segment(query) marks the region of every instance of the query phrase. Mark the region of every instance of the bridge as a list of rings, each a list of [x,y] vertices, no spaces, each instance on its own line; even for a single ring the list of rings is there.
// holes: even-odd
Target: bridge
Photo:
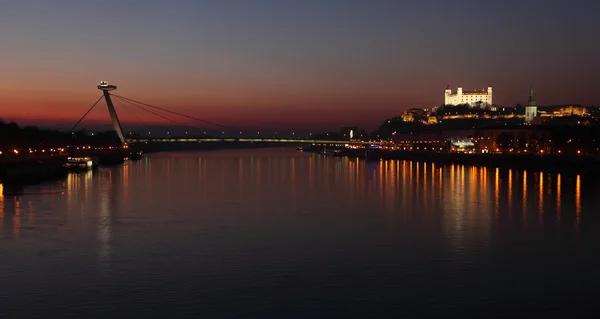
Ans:
[[[125,139],[126,143],[130,144],[143,143],[202,143],[206,142],[208,143],[223,142],[246,143],[277,143],[300,144],[330,144],[341,145],[345,144],[352,145],[370,145],[379,143],[380,142],[365,141],[351,140],[347,141],[335,140],[305,139],[288,139],[284,138],[280,139],[274,138],[179,138],[163,138],[141,139]]]
[[[125,106],[129,105],[159,117],[181,127],[203,130],[203,128],[181,124],[159,113],[160,112],[166,113],[218,127],[223,130],[222,135],[226,130],[242,133],[239,129],[173,111],[112,93],[118,88],[103,81],[96,87],[102,91],[102,95],[73,127],[72,132],[103,98],[106,102],[113,128],[123,145],[157,143],[262,143],[273,144],[277,143],[286,144],[304,144],[327,145],[365,145],[380,144],[380,141],[367,141],[352,139],[352,132],[347,140],[299,138],[280,138],[266,137],[262,138],[224,137],[186,137],[150,138],[128,138],[124,132],[113,102],[117,101]],[[143,123],[137,115],[135,117]]]

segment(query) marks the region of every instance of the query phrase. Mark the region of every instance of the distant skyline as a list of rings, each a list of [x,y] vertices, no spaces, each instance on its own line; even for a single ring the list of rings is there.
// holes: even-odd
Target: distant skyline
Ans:
[[[445,86],[479,89],[491,84],[494,88],[494,103],[508,106],[527,103],[529,86],[534,85],[537,104],[568,104],[599,105],[600,42],[596,41],[596,13],[600,11],[600,3],[593,0],[554,1],[530,0],[480,1],[404,0],[323,0],[287,1],[268,0],[172,1],[4,0],[0,6],[0,119],[45,126],[66,126],[78,120],[101,94],[95,87],[102,79],[118,86],[117,94],[230,126],[260,130],[299,129],[307,131],[334,129],[342,125],[357,125],[372,130],[385,119],[413,107],[426,108],[443,104]],[[109,122],[106,107],[103,103],[91,115],[88,123]],[[117,105],[124,126],[139,122],[132,113]],[[137,115],[147,123],[166,124],[136,110]],[[203,124],[184,121],[197,127]]]

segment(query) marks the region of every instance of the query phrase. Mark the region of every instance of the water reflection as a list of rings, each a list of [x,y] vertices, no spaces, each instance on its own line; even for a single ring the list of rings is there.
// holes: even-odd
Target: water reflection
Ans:
[[[523,221],[526,222],[527,202],[527,171],[523,171],[523,187],[522,185],[523,191],[522,200],[523,204],[522,209],[524,213],[524,216]]]
[[[509,170],[508,173],[508,181],[507,185],[508,191],[508,201],[507,199],[508,207],[508,212],[512,218],[512,212],[513,200],[512,196],[513,192],[513,177],[512,179],[513,174],[513,170]]]
[[[577,175],[576,179],[575,192],[575,203],[576,223],[577,227],[581,226],[580,225],[581,217],[581,176]]]
[[[100,206],[97,225],[98,233],[98,260],[101,266],[106,266],[106,262],[110,260],[110,256],[111,250],[110,243],[112,232],[111,208],[109,203],[110,199],[110,195],[107,193],[103,193],[100,197]]]
[[[119,310],[139,307],[139,297],[130,291],[140,291],[150,305],[171,304],[170,310],[196,306],[203,300],[239,300],[266,296],[292,305],[299,291],[338,293],[347,301],[366,294],[386,297],[407,284],[406,296],[413,296],[415,286],[427,288],[416,299],[428,296],[442,285],[459,290],[459,300],[496,300],[491,292],[506,289],[505,283],[512,280],[520,284],[536,276],[550,276],[560,271],[568,276],[578,273],[582,258],[572,251],[574,232],[591,237],[599,233],[597,185],[584,176],[404,161],[366,161],[276,150],[249,150],[176,154],[156,154],[144,160],[84,174],[72,174],[62,181],[10,193],[0,184],[0,247],[3,251],[0,280],[15,288],[30,285],[5,301],[24,305],[59,304],[73,290],[72,300],[86,299],[101,308],[118,294]],[[569,263],[545,261],[562,248],[569,249]],[[68,287],[58,295],[51,290],[39,298],[40,285]],[[577,243],[591,246],[581,250],[593,255],[596,239]],[[343,289],[326,290],[322,277]],[[532,289],[514,289],[524,293],[517,300],[531,298]],[[245,294],[249,285],[260,290],[257,294]],[[454,296],[445,292],[435,297],[446,300]],[[176,303],[191,299],[190,303],[177,308]],[[280,283],[283,277],[290,281],[288,288]],[[378,287],[390,287],[390,282],[402,283],[387,290]],[[103,288],[111,293],[98,299]],[[544,258],[536,257],[535,251],[544,251]],[[523,264],[534,265],[529,274]],[[222,310],[237,303],[229,302]],[[279,289],[262,289],[265,285]]]
[[[68,223],[67,219],[81,220],[86,212],[98,212],[99,237],[103,243],[110,241],[112,211],[125,207],[132,209],[141,202],[150,202],[161,197],[153,192],[166,186],[171,197],[189,201],[181,187],[200,192],[210,188],[210,193],[222,198],[236,193],[235,197],[276,195],[292,198],[297,205],[311,198],[318,198],[325,194],[343,199],[347,203],[368,202],[368,205],[392,214],[404,214],[418,209],[423,218],[435,212],[453,212],[458,225],[474,216],[494,214],[498,223],[505,218],[512,220],[514,213],[526,227],[529,212],[535,208],[540,227],[551,210],[553,219],[561,219],[561,212],[575,212],[575,222],[580,225],[583,204],[581,199],[582,185],[581,176],[565,181],[564,175],[457,165],[438,166],[434,164],[403,161],[368,162],[343,158],[328,158],[310,154],[295,154],[291,156],[237,156],[232,159],[227,156],[165,156],[127,163],[115,170],[106,170],[96,173],[70,174],[64,183],[66,207],[62,223]],[[0,183],[0,224],[4,230],[8,219],[15,237],[19,238],[22,219],[22,204],[18,196],[7,196],[5,188]],[[148,200],[138,198],[143,189]],[[35,211],[35,205],[27,201],[25,205]],[[571,200],[568,192],[563,189],[572,187]],[[156,184],[152,183],[153,178],[160,181]],[[106,248],[102,254],[107,257]]]
[[[0,183],[0,238],[1,238],[3,234],[4,220],[4,187],[2,183]]]
[[[538,201],[539,223],[541,226],[543,222],[544,206],[544,175],[543,173],[539,173],[539,190]]]
[[[557,174],[556,196],[556,214],[558,219],[560,219],[561,205],[562,188],[561,185],[561,173]]]
[[[575,212],[574,221],[580,226],[583,203],[581,199],[582,185],[581,176],[565,180],[564,175],[457,165],[438,166],[434,164],[403,161],[368,162],[343,158],[330,158],[309,154],[298,153],[290,156],[243,156],[237,155],[175,156],[158,156],[138,162],[129,162],[116,169],[69,175],[65,181],[66,209],[61,218],[61,224],[82,220],[87,212],[98,211],[98,236],[101,248],[100,256],[108,258],[110,250],[107,245],[113,232],[111,228],[113,211],[124,208],[133,209],[142,202],[150,202],[161,197],[153,192],[166,186],[171,197],[189,202],[188,191],[181,192],[181,187],[200,192],[210,189],[210,193],[219,198],[230,196],[235,192],[235,197],[254,196],[258,197],[279,195],[282,199],[288,197],[297,204],[329,194],[350,203],[362,203],[391,214],[408,214],[418,210],[424,219],[436,212],[452,214],[458,232],[466,222],[478,222],[476,216],[493,216],[497,223],[507,219],[514,222],[513,213],[526,228],[530,210],[536,209],[539,227],[544,225],[550,211],[553,215],[551,220],[560,220],[562,213]],[[9,223],[13,237],[17,238],[21,235],[23,206],[35,211],[35,205],[29,201],[23,205],[18,196],[7,196],[5,186],[0,185],[0,224],[4,230]],[[35,224],[34,216],[27,215],[28,223]],[[143,189],[148,200],[138,198]],[[565,188],[572,187],[571,198]],[[154,178],[160,183],[152,184]],[[538,183],[529,183],[534,178]]]

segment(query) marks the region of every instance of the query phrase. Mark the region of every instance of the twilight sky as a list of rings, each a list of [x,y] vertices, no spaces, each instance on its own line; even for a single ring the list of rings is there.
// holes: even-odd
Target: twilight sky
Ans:
[[[596,0],[454,0],[189,0],[93,0],[1,0],[0,8],[0,118],[31,124],[73,124],[101,94],[95,87],[101,79],[119,86],[116,94],[232,126],[271,129],[293,128],[315,130],[355,124],[372,129],[384,119],[413,107],[429,107],[443,103],[443,91],[447,84],[471,89],[494,85],[494,104],[509,105],[526,102],[530,83],[536,87],[536,99],[539,104],[600,104],[600,46],[597,18],[600,2]],[[108,113],[103,104],[89,116],[91,122],[108,122]],[[125,124],[139,122],[132,114],[116,105]],[[144,121],[165,124],[162,120],[138,110],[136,114]]]

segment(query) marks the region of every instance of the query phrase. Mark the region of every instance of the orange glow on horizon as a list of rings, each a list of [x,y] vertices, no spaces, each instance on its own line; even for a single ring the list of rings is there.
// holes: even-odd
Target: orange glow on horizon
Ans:
[[[243,125],[254,127],[284,125],[282,126],[310,124],[336,127],[350,123],[361,126],[377,125],[389,115],[389,109],[396,109],[399,102],[394,98],[385,96],[377,108],[371,108],[365,113],[364,105],[372,105],[373,95],[332,92],[297,94],[246,92],[219,90],[197,93],[197,88],[190,87],[175,89],[168,86],[158,93],[155,89],[135,90],[115,83],[120,88],[114,93],[123,96],[159,107],[226,125],[236,126]],[[35,86],[31,89],[24,89],[16,86],[0,92],[0,119],[30,125],[74,124],[102,94],[95,87],[96,82],[92,82],[84,87],[80,82],[73,86],[47,85]],[[149,125],[174,125],[167,121],[115,98],[112,99],[123,124],[140,124],[135,115]],[[102,99],[82,123],[83,127],[87,124],[109,124],[109,118],[105,103]],[[156,112],[184,125],[206,126],[206,124],[159,111]],[[73,88],[68,91],[65,87]],[[336,94],[341,96],[332,98]]]

